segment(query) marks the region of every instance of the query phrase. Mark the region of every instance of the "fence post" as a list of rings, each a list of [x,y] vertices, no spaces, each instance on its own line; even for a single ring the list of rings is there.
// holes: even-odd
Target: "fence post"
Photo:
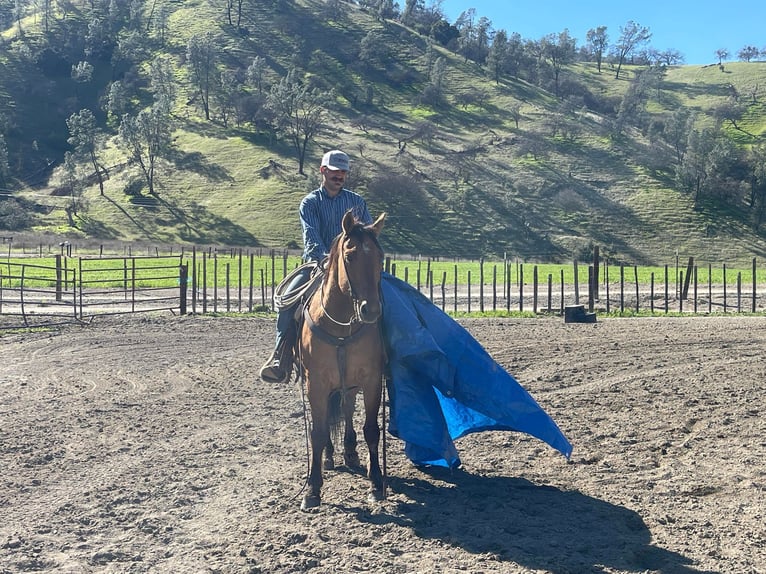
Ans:
[[[690,257],[688,261],[687,269],[686,271],[686,275],[683,282],[683,288],[681,296],[684,300],[688,298],[688,290],[694,264],[694,258]]]
[[[578,263],[576,258],[573,263],[574,281],[575,303],[577,305],[579,305],[579,282]]]
[[[187,311],[187,292],[188,270],[188,264],[181,264],[179,268],[179,278],[180,300],[180,314],[184,315]]]
[[[742,286],[742,273],[738,271],[737,278],[737,313],[741,313]]]
[[[453,309],[455,313],[457,313],[458,307],[458,266],[454,264],[454,304]]]
[[[624,264],[620,264],[620,314],[622,315],[624,312]]]
[[[560,315],[563,316],[565,311],[565,301],[564,278],[564,271],[563,267],[560,271]]]
[[[56,273],[56,280],[55,289],[56,291],[55,298],[58,303],[62,300],[62,265],[61,267],[62,260],[62,256],[58,253],[55,257]]]
[[[683,313],[683,305],[684,297],[683,299],[683,294],[682,292],[678,294],[680,295],[678,299],[679,301],[679,313]],[[679,278],[680,276],[680,282],[683,282],[684,276],[684,271],[682,270],[678,273],[680,273]]]
[[[467,305],[467,312],[470,313],[471,311],[471,272],[469,268],[467,275],[467,296],[468,300]]]
[[[480,312],[484,313],[484,258],[483,255],[480,259],[480,283],[479,290]]]
[[[593,276],[592,283],[593,295],[593,299],[596,301],[600,300],[599,295],[599,276],[600,254],[598,246],[594,246],[593,261]],[[592,307],[590,311],[593,311]]]
[[[192,251],[192,313],[196,315],[197,288],[198,276],[197,270],[196,253],[196,246],[193,246]]]
[[[550,272],[548,275],[548,301],[547,310],[549,314],[552,312],[552,275]]]
[[[752,303],[751,312],[754,313],[756,312],[756,258],[753,258],[752,265]]]

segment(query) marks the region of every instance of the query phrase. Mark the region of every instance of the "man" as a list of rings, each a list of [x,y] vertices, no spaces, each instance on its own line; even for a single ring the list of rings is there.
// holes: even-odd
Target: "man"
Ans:
[[[350,168],[348,155],[341,150],[331,150],[324,154],[320,166],[321,186],[304,197],[299,205],[299,214],[302,230],[304,247],[303,258],[304,262],[321,262],[329,253],[330,247],[334,239],[342,230],[342,220],[345,213],[350,209],[363,224],[371,224],[372,220],[365,201],[360,195],[343,187]],[[275,349],[260,371],[260,378],[266,382],[285,383],[289,381],[292,373],[293,359],[293,348],[297,335],[293,307],[280,308],[277,320],[277,332]],[[306,268],[295,277],[284,292],[291,293],[308,281],[312,268]]]

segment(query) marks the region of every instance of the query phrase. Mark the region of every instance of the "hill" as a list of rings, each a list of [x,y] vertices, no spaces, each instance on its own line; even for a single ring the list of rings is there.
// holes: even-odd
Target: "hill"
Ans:
[[[595,244],[612,260],[650,264],[666,263],[678,253],[709,261],[741,262],[766,255],[766,240],[741,159],[731,161],[705,194],[679,184],[677,157],[669,127],[678,109],[697,113],[685,131],[710,129],[742,155],[763,142],[766,125],[766,62],[659,68],[650,76],[646,66],[626,65],[617,80],[612,68],[582,61],[565,65],[555,85],[529,74],[492,79],[485,68],[435,43],[400,22],[380,19],[355,4],[340,3],[342,10],[328,17],[328,3],[318,0],[262,2],[251,5],[236,27],[219,4],[199,0],[167,4],[161,28],[149,2],[140,20],[150,41],[128,59],[126,46],[88,57],[94,68],[88,82],[73,81],[70,69],[84,57],[64,23],[75,18],[87,22],[85,10],[56,15],[57,28],[44,34],[38,17],[4,32],[0,94],[14,120],[12,129],[5,130],[12,165],[22,165],[8,188],[29,217],[25,230],[103,241],[136,241],[278,247],[300,245],[297,202],[317,184],[316,166],[324,149],[343,148],[353,157],[351,185],[367,197],[373,212],[388,211],[386,246],[388,252],[471,257],[507,254],[525,259],[554,261],[588,256]],[[270,89],[295,68],[307,84],[332,95],[321,130],[308,145],[303,175],[294,149],[283,135],[257,122],[224,117],[224,104],[212,99],[210,119],[205,119],[189,65],[188,42],[205,34],[212,36],[219,68],[242,78],[255,57],[263,58],[263,83]],[[138,87],[130,103],[134,112],[151,103],[151,64],[164,57],[173,64],[174,92],[172,148],[157,161],[155,193],[149,193],[117,137],[118,118],[104,114],[102,104],[115,78]],[[64,208],[71,203],[71,177],[63,167],[68,135],[65,119],[84,107],[94,111],[101,131],[97,155],[108,171],[102,194],[87,161],[80,161],[81,206],[70,225]],[[377,52],[362,61],[360,49],[372,38]],[[725,116],[727,103],[738,104],[735,116]],[[436,60],[443,73],[433,73]]]

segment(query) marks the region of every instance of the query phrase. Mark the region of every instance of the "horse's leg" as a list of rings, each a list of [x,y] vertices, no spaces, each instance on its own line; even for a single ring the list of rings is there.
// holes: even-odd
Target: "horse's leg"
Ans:
[[[357,436],[353,424],[353,418],[356,402],[356,390],[352,390],[347,393],[345,398],[343,407],[344,411],[345,427],[343,443],[344,445],[344,462],[347,467],[355,469],[359,469],[361,464],[357,450]]]
[[[382,388],[380,378],[379,380],[365,388],[364,396],[365,414],[365,422],[363,430],[369,453],[368,476],[371,482],[371,488],[369,497],[371,501],[379,501],[384,499],[384,489],[383,478],[379,460],[380,428],[378,424],[378,414],[380,409]]]
[[[327,441],[326,443],[324,455],[324,461],[323,465],[325,470],[331,470],[335,469],[334,456],[335,451],[333,446],[331,434],[328,429]]]
[[[326,397],[315,398],[310,396],[312,416],[311,445],[312,454],[309,477],[309,491],[304,496],[301,506],[302,511],[319,506],[321,501],[321,489],[323,484],[322,469],[322,454],[328,442],[329,434],[329,428],[327,414],[327,402]]]

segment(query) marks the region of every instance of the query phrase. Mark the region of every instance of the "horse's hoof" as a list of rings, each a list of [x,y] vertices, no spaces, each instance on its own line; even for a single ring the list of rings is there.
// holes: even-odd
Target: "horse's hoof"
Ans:
[[[369,492],[368,497],[368,501],[372,503],[376,502],[380,502],[386,499],[385,498],[383,490],[375,489]]]
[[[345,465],[349,468],[354,469],[358,469],[362,468],[361,462],[357,453],[353,453],[349,455],[344,455],[344,459]]]
[[[301,508],[302,511],[307,511],[313,508],[320,506],[321,500],[319,496],[313,495],[305,495],[302,501]]]
[[[324,470],[334,470],[335,468],[334,460],[330,458],[324,460],[323,466]]]

